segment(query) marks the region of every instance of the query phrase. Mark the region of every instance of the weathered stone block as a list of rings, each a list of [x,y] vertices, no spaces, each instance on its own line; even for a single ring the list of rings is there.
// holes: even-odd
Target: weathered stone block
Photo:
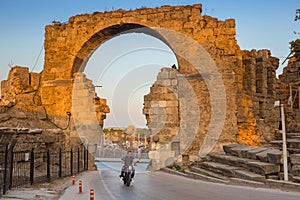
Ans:
[[[172,79],[176,79],[177,77],[178,72],[175,70],[171,71],[169,73],[169,78]]]
[[[26,119],[27,117],[25,113],[19,110],[16,110],[16,111],[10,114],[12,118],[21,119]]]
[[[223,148],[224,152],[231,154],[230,153],[230,149],[236,147],[241,146],[238,144],[231,144],[227,145],[223,145]]]
[[[240,145],[232,148],[230,148],[226,149],[226,153],[230,154],[231,155],[242,157],[244,157],[242,156],[247,154],[243,152],[245,152],[251,149],[252,148],[250,148],[247,146]]]
[[[172,115],[178,115],[178,107],[166,107],[166,113]]]
[[[178,101],[166,101],[166,107],[178,107]]]
[[[260,161],[264,162],[268,162],[268,153],[270,153],[274,152],[274,149],[267,149],[267,150],[257,153],[256,156]]]
[[[161,80],[160,83],[161,85],[166,87],[171,86],[171,80],[167,79],[165,80]]]
[[[179,84],[178,83],[177,79],[172,79],[171,82],[171,86],[175,86]]]
[[[251,150],[247,152],[247,158],[253,159],[257,159],[256,154],[264,151],[268,149],[267,148],[263,148],[259,147],[258,148]]]
[[[158,103],[159,107],[166,107],[167,105],[167,101],[159,101]]]
[[[287,148],[293,148],[300,149],[300,139],[290,139],[286,142],[288,142],[287,146],[289,147]]]
[[[259,147],[246,147],[248,148],[244,148],[240,150],[240,156],[244,158],[247,158],[248,151],[254,150]]]
[[[267,153],[268,161],[269,163],[278,164],[282,164],[283,162],[283,155],[281,151],[278,151],[274,150],[274,152],[271,152]]]
[[[231,166],[214,162],[203,162],[199,164],[201,165],[200,166],[205,169],[221,174],[226,176],[233,177],[235,176],[235,171],[238,170],[242,169],[243,168]]]
[[[239,178],[253,181],[264,182],[266,178],[264,177],[266,176],[261,175],[251,172],[244,170],[236,170],[235,173],[235,177]]]
[[[1,113],[3,114],[0,114],[0,122],[6,121],[10,119],[10,115],[5,113]]]
[[[300,165],[293,165],[291,171],[291,173],[295,176],[300,176]]]
[[[210,157],[212,161],[221,163],[233,166],[240,167],[245,167],[249,161],[252,161],[248,159],[241,158],[234,156],[223,154],[210,154],[209,157]]]
[[[290,157],[291,163],[294,164],[300,165],[300,154],[291,154]]]
[[[165,71],[167,72],[160,72],[158,75],[157,79],[168,79],[169,77],[169,72]]]
[[[262,175],[265,175],[279,173],[280,171],[280,165],[273,164],[269,163],[259,162],[249,162],[247,165],[247,166],[249,170]]]

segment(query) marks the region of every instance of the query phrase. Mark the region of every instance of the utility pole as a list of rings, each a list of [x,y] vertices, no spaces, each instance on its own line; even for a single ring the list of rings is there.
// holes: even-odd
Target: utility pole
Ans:
[[[282,136],[283,144],[282,142],[283,154],[283,160],[284,176],[284,181],[288,181],[288,170],[287,153],[287,149],[286,134],[285,121],[284,106],[285,105],[281,104],[281,112],[282,128]]]
[[[284,104],[280,104],[280,101],[275,101],[274,106],[275,107],[280,107],[281,116],[282,130],[282,143],[283,157],[283,161],[284,177],[284,181],[288,181],[288,170],[287,153],[287,145],[286,134],[285,119],[284,108]]]

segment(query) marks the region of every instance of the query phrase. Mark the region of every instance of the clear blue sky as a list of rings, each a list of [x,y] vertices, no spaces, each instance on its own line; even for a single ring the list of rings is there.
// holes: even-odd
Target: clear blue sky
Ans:
[[[273,55],[282,59],[288,55],[289,51],[289,41],[296,39],[298,35],[293,34],[293,31],[300,32],[300,22],[295,22],[294,17],[296,8],[300,8],[300,4],[299,0],[292,0],[288,1],[278,0],[253,0],[249,1],[241,0],[148,0],[55,0],[48,1],[35,0],[1,0],[0,7],[0,79],[6,79],[9,68],[9,64],[15,65],[26,66],[38,72],[42,71],[43,65],[43,50],[41,57],[37,60],[39,53],[42,48],[44,37],[44,27],[49,24],[54,20],[63,22],[68,21],[69,17],[79,14],[114,10],[121,8],[125,10],[139,8],[143,6],[148,7],[158,7],[162,5],[180,5],[203,4],[203,13],[221,19],[235,18],[236,22],[237,36],[238,43],[242,49],[270,49]],[[130,111],[123,111],[128,113],[123,116],[115,123],[105,122],[110,126],[118,125],[125,126],[130,122],[129,118],[134,119],[130,121],[136,121],[144,116],[133,113],[137,110],[140,113],[141,102],[143,93],[152,83],[159,68],[163,65],[167,65],[174,62],[173,55],[168,54],[168,49],[158,41],[152,42],[153,47],[160,50],[152,50],[149,45],[148,53],[153,57],[153,63],[148,62],[143,64],[137,62],[128,67],[124,74],[120,74],[117,83],[112,87],[107,79],[111,79],[111,74],[109,70],[105,71],[98,70],[96,74],[93,67],[107,65],[100,61],[101,55],[101,48],[105,49],[105,45],[99,48],[92,57],[88,65],[86,72],[93,80],[97,84],[105,85],[99,95],[109,98],[116,95],[104,90],[124,91],[123,87],[125,80],[130,80],[142,71],[147,71],[146,66],[151,65],[154,70],[147,72],[151,78],[141,81],[131,81],[130,91],[135,91],[134,94],[127,93],[126,105],[140,105]],[[117,69],[117,65],[124,64],[125,60],[130,60],[130,56],[123,60],[117,56],[115,62],[111,64],[111,69]],[[141,37],[134,39],[127,37],[126,41],[141,43],[149,41],[149,38]],[[167,60],[163,61],[157,57],[163,51]],[[145,122],[142,121],[135,125],[140,126]],[[283,65],[277,72],[281,73]],[[112,40],[110,45],[114,45]],[[138,95],[140,100],[136,100]]]

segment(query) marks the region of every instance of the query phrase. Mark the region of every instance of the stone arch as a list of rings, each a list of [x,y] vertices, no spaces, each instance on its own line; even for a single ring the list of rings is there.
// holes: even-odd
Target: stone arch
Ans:
[[[44,68],[42,76],[41,97],[42,103],[46,110],[49,117],[63,127],[66,111],[70,111],[72,107],[72,92],[74,84],[74,73],[78,71],[83,70],[88,59],[101,43],[115,35],[129,31],[139,30],[141,27],[146,33],[164,41],[164,38],[150,28],[152,27],[172,30],[189,37],[204,48],[215,62],[222,77],[228,95],[226,100],[229,106],[226,109],[226,118],[225,125],[223,129],[220,144],[234,141],[237,130],[237,121],[236,117],[237,107],[237,94],[242,85],[240,81],[243,75],[240,50],[235,38],[235,23],[233,19],[222,21],[205,15],[201,16],[202,5],[193,5],[191,6],[165,6],[158,8],[146,8],[130,11],[118,10],[113,12],[109,12],[78,15],[70,18],[68,22],[64,24],[54,24],[46,26],[44,48],[45,46],[45,57]],[[210,73],[200,75],[209,78],[214,78]],[[180,65],[186,65],[184,61],[179,61],[178,56],[177,59]],[[191,79],[194,78],[192,73]],[[173,45],[169,45],[171,49]]]
[[[84,69],[90,57],[101,44],[106,41],[118,35],[129,33],[143,33],[154,37],[160,40],[164,43],[171,49],[173,49],[172,48],[166,40],[158,33],[154,30],[146,26],[138,24],[130,23],[121,23],[123,24],[118,24],[112,25],[103,29],[96,33],[89,39],[84,43],[82,47],[77,54],[74,60],[71,72],[71,77],[75,73],[84,71]]]

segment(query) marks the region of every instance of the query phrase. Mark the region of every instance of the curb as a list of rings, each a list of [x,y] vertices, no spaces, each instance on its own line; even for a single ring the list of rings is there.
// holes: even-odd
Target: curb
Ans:
[[[240,186],[242,185],[248,187],[258,188],[262,188],[277,189],[285,191],[300,192],[300,185],[299,183],[287,182],[279,180],[274,180],[268,179],[264,182],[259,182],[242,179],[236,178],[229,178],[228,180],[224,180],[213,177],[207,176],[202,174],[198,174],[193,172],[179,172],[175,170],[168,168],[164,168],[159,171],[161,171],[172,174],[182,176],[189,178],[193,178],[193,179],[211,182],[227,184]]]

